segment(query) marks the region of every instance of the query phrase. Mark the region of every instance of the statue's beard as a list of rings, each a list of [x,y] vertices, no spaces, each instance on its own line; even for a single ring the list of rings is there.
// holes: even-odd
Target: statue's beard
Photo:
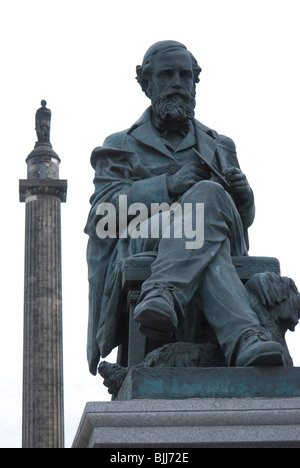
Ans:
[[[195,98],[187,95],[177,94],[172,94],[165,96],[161,96],[156,92],[152,90],[151,96],[152,108],[155,118],[162,123],[182,122],[186,122],[194,117],[195,103]]]

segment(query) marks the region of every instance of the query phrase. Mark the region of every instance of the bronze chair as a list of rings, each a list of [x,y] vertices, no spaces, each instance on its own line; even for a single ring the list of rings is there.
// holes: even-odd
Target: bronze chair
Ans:
[[[133,312],[140,293],[141,285],[150,275],[151,271],[151,265],[154,261],[157,255],[153,252],[142,255],[127,257],[123,262],[122,269],[122,287],[127,299],[126,305],[129,319],[129,324],[128,343],[119,347],[118,356],[118,363],[124,366],[132,366],[140,363],[148,352],[165,343],[159,342],[155,343],[140,332],[138,323],[134,322],[133,317]],[[280,275],[280,265],[278,259],[271,257],[241,256],[243,257],[232,257],[233,263],[242,282],[245,284],[249,278],[255,274],[269,271]]]

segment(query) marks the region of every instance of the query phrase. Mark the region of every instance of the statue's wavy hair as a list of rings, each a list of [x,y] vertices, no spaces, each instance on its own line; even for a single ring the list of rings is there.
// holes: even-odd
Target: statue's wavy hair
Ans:
[[[143,64],[136,67],[136,79],[140,85],[143,91],[149,98],[148,91],[148,86],[152,76],[153,68],[153,59],[156,54],[164,49],[179,48],[185,49],[189,53],[192,60],[193,72],[194,80],[194,84],[198,83],[200,80],[199,76],[202,70],[197,61],[190,51],[182,44],[178,42],[174,41],[162,41],[155,44],[149,48],[144,57]]]

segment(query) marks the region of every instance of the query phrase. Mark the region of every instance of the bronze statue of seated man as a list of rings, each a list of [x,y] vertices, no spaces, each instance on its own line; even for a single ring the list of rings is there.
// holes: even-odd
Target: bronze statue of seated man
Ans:
[[[116,133],[106,138],[102,147],[96,148],[92,154],[92,164],[95,170],[95,192],[91,199],[92,206],[86,228],[89,239],[87,256],[89,269],[90,299],[88,358],[91,372],[95,375],[100,358],[108,355],[112,349],[126,341],[128,333],[121,308],[122,292],[111,294],[118,286],[118,267],[124,258],[144,252],[155,251],[157,256],[151,267],[151,275],[143,283],[140,297],[134,313],[134,320],[140,324],[140,331],[150,338],[174,341],[180,334],[185,310],[189,303],[196,298],[200,308],[214,332],[223,352],[227,366],[286,365],[282,347],[260,323],[250,303],[249,296],[232,263],[232,256],[246,256],[248,251],[247,230],[254,220],[254,197],[246,177],[239,167],[234,141],[205,126],[194,118],[195,100],[195,89],[201,70],[193,56],[183,44],[173,41],[162,41],[151,46],[144,57],[142,66],[137,66],[137,80],[152,103],[138,121],[127,130]],[[190,232],[195,234],[195,243],[191,241]]]

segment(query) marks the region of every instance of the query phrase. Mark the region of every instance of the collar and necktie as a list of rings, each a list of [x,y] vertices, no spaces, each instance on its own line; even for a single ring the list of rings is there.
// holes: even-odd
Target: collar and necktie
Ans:
[[[159,125],[155,125],[165,145],[173,151],[175,151],[178,146],[183,139],[189,132],[191,129],[190,121],[188,120],[183,122],[168,122],[160,123]]]

